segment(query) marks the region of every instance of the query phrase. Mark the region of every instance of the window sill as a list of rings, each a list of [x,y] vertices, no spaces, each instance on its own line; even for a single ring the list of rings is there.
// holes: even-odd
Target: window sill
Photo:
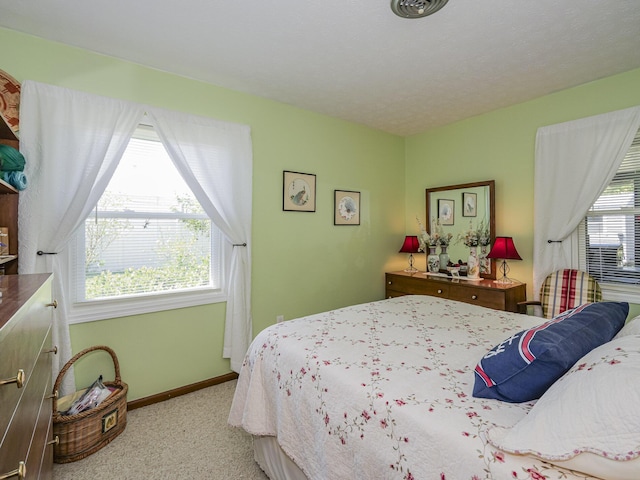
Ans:
[[[622,301],[636,304],[640,304],[640,285],[627,286],[623,285],[603,283],[599,283],[603,294],[604,300],[611,301]]]
[[[171,293],[123,299],[103,300],[72,304],[69,309],[69,324],[75,324],[157,312],[223,302],[227,300],[226,296],[219,290],[207,289],[176,293]]]

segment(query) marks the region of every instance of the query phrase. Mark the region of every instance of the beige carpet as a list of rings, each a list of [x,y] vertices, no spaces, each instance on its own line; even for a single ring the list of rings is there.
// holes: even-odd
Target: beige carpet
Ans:
[[[85,480],[194,479],[227,480],[232,479],[267,480],[266,476],[254,461],[250,435],[243,431],[226,425],[236,381],[231,381],[149,406],[129,411],[125,430],[107,446],[90,456],[77,462],[54,465],[53,480]]]

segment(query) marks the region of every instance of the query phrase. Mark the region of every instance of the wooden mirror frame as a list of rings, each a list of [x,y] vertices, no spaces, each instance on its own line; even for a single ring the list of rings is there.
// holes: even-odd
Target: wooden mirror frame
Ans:
[[[426,223],[425,227],[427,232],[431,234],[431,227],[434,223],[434,219],[430,217],[431,207],[431,195],[435,193],[447,191],[457,196],[461,202],[463,190],[480,187],[488,187],[489,205],[488,204],[489,216],[489,227],[491,242],[490,247],[494,244],[496,236],[495,227],[495,180],[489,180],[487,181],[476,182],[432,188],[426,189]],[[481,277],[489,279],[496,279],[496,263],[495,259],[490,259],[491,272],[487,274],[481,274]]]

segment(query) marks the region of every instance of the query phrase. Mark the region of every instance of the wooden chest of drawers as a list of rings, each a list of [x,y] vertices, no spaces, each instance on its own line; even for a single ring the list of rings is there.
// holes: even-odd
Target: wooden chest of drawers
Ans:
[[[460,279],[455,280],[450,278],[431,276],[426,276],[421,271],[413,274],[400,271],[386,273],[386,298],[411,294],[435,296],[501,310],[518,312],[518,302],[526,301],[526,284],[521,283],[505,285],[495,283],[491,280],[471,281]]]
[[[26,479],[48,479],[52,478],[53,454],[51,421],[52,413],[52,403],[50,399],[52,384],[52,356],[55,352],[51,345],[52,309],[51,276],[47,274],[7,275],[0,277],[0,290],[2,294],[0,305],[0,479],[12,473],[12,478],[24,478],[17,474],[26,469]]]

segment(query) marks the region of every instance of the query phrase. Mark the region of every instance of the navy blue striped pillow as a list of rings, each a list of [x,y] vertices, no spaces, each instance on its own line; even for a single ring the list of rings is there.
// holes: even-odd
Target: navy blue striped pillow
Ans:
[[[593,349],[611,340],[624,325],[629,309],[628,302],[598,302],[585,304],[563,313],[543,324],[517,333],[493,348],[478,363],[475,369],[474,397],[488,398],[515,403],[526,402],[540,398],[549,387],[566,372],[581,358]]]

